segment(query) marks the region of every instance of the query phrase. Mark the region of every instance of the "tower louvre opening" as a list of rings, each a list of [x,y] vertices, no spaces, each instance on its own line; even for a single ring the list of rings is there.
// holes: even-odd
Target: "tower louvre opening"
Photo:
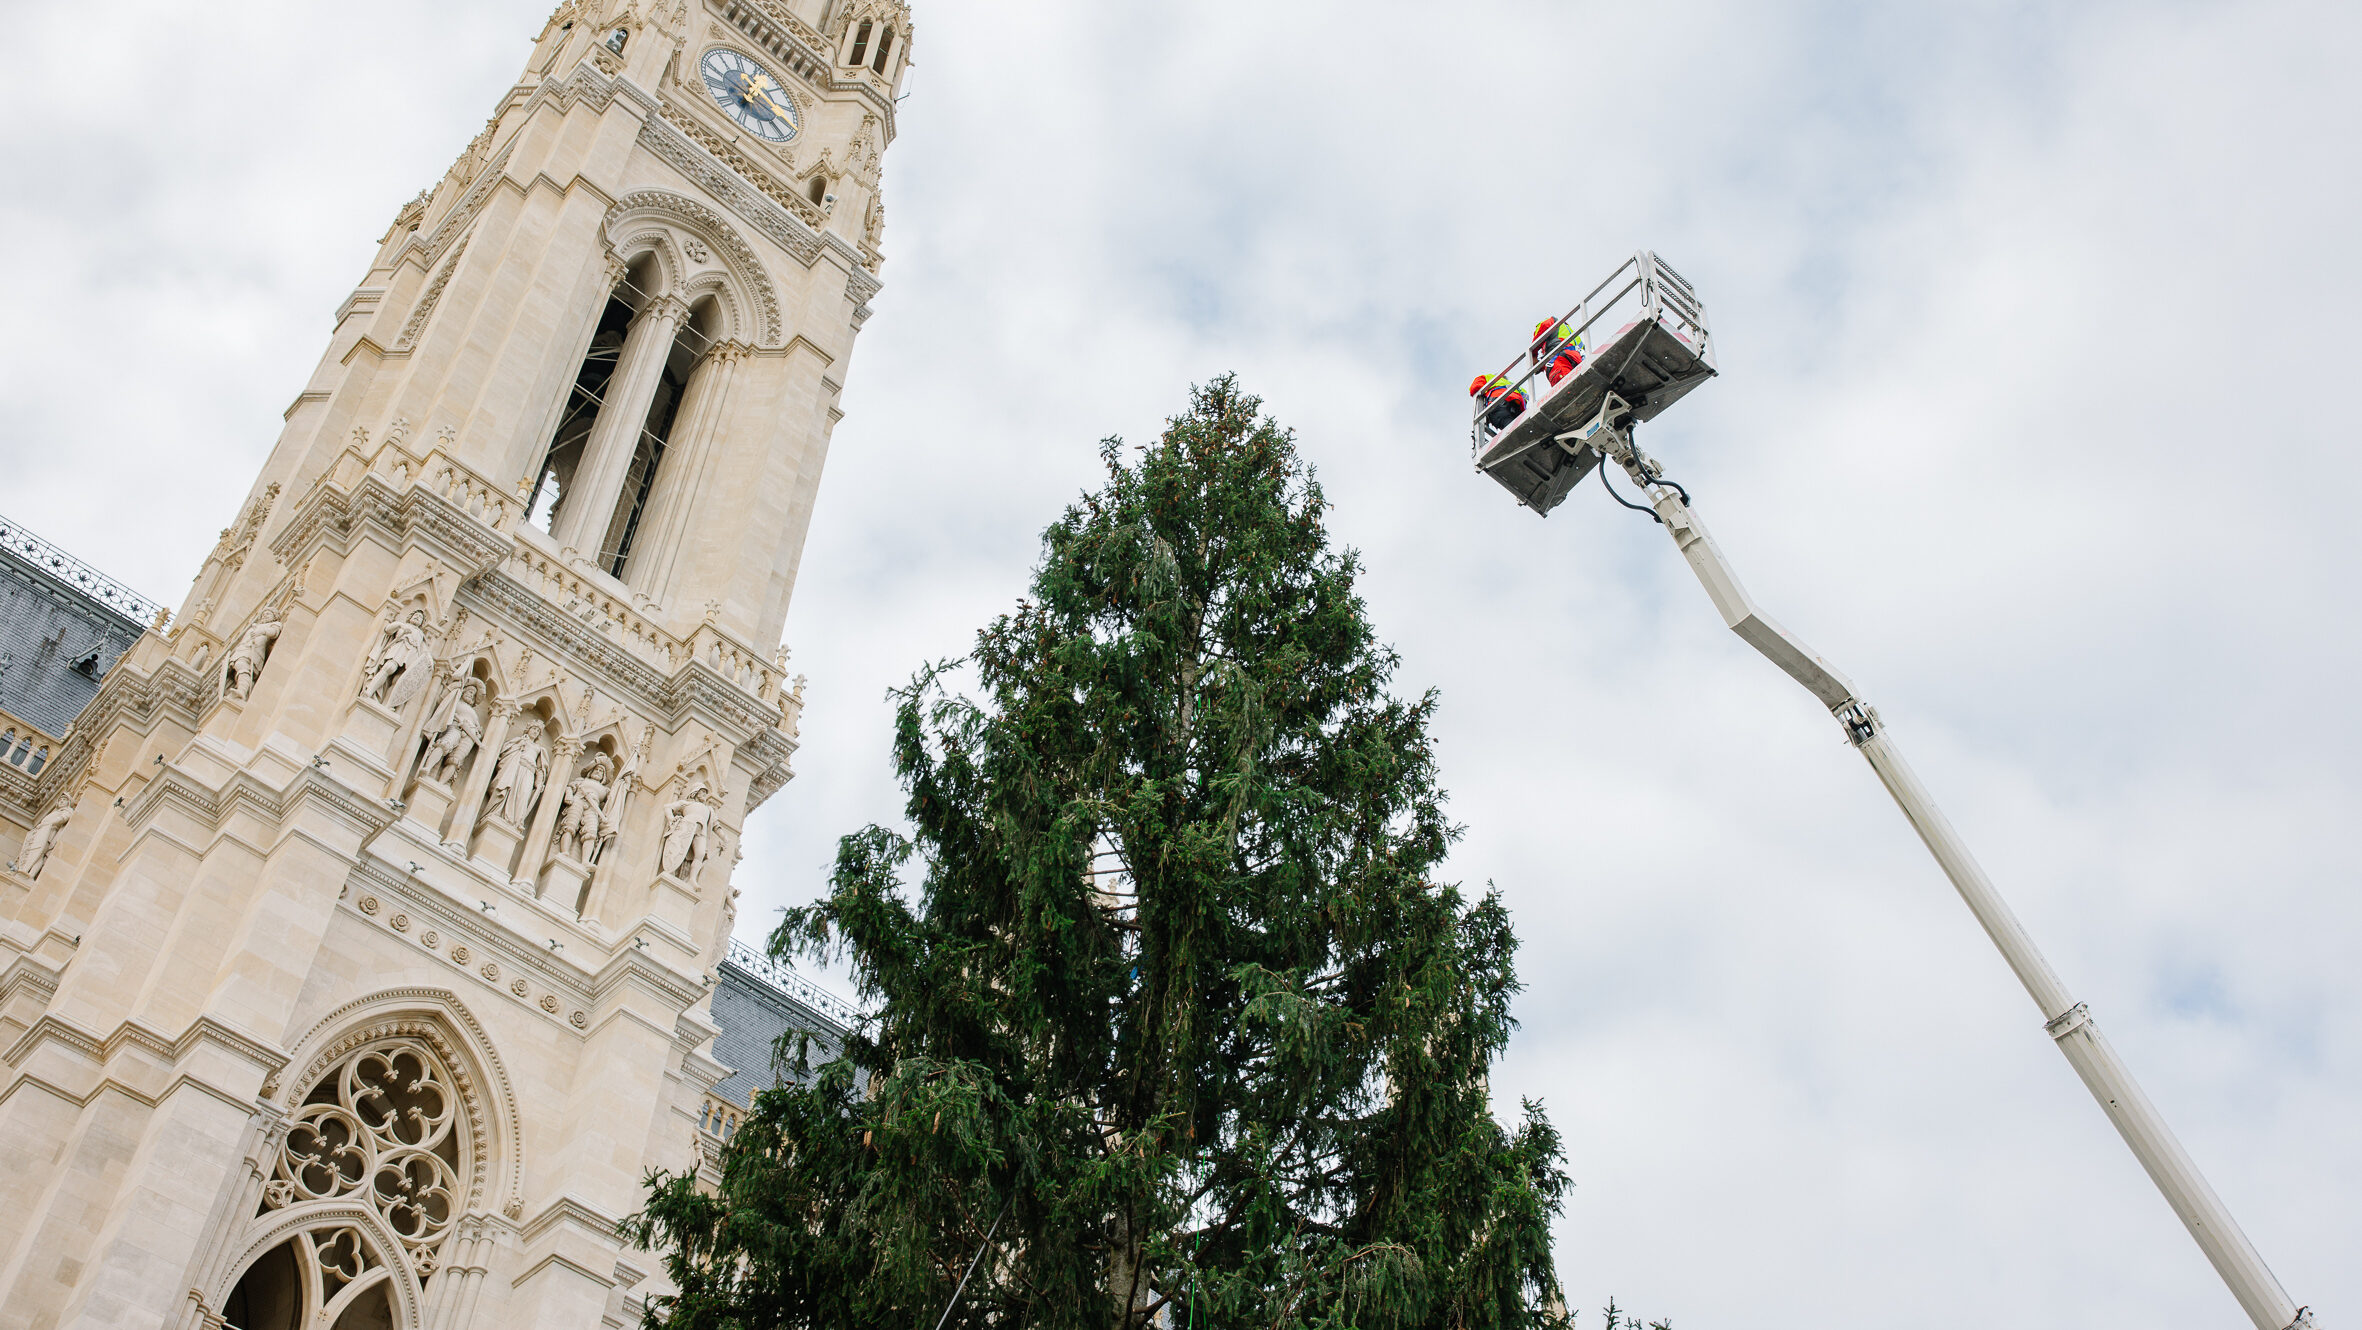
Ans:
[[[619,291],[609,297],[541,463],[527,501],[527,521],[546,531],[553,531],[583,458],[584,450],[617,367],[634,310]]]

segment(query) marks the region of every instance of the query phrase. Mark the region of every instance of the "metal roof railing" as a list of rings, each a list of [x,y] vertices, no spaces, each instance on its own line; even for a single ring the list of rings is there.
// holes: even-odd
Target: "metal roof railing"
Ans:
[[[137,627],[145,629],[166,607],[101,572],[4,516],[0,516],[0,548],[40,569],[44,573],[80,591],[110,609],[132,620]]]
[[[726,962],[754,976],[848,1031],[867,1015],[855,1004],[819,986],[788,967],[781,965],[733,937],[726,950]]]

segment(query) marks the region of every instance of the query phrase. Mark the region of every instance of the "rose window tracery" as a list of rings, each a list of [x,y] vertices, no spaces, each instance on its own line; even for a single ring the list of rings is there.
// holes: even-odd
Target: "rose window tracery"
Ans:
[[[399,1239],[409,1266],[422,1281],[437,1268],[440,1247],[463,1204],[462,1173],[469,1163],[456,1081],[432,1049],[414,1038],[389,1038],[362,1047],[322,1077],[294,1114],[262,1199],[265,1211],[312,1201],[348,1198],[370,1206]],[[358,1233],[351,1248],[323,1245],[321,1259],[326,1272],[331,1251],[361,1259]]]

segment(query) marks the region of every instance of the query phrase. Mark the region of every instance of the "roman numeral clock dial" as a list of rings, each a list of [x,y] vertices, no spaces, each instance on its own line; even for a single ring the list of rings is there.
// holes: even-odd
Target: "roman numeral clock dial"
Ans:
[[[723,48],[708,52],[699,63],[702,79],[717,105],[742,128],[771,143],[785,143],[796,135],[800,127],[797,109],[778,79],[753,59],[737,51]]]

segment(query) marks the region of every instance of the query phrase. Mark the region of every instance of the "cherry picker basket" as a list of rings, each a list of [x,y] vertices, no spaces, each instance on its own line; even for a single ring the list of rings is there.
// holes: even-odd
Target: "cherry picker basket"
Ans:
[[[1541,340],[1502,370],[1502,376],[1527,402],[1523,411],[1496,432],[1488,420],[1496,403],[1480,400],[1474,404],[1472,442],[1475,465],[1539,515],[1548,515],[1600,460],[1596,451],[1558,437],[1593,422],[1610,393],[1632,406],[1634,420],[1646,421],[1717,373],[1702,305],[1689,283],[1647,250],[1630,257],[1560,320],[1579,340],[1581,365],[1552,386],[1546,372],[1557,354]]]

